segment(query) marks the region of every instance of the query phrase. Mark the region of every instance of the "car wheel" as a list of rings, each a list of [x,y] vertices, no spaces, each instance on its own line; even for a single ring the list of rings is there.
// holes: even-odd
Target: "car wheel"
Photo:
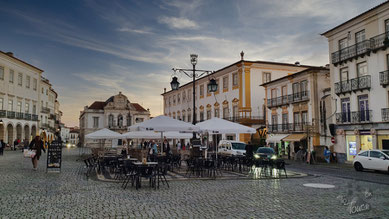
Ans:
[[[358,162],[354,164],[354,167],[356,171],[362,171],[363,170],[363,166]]]

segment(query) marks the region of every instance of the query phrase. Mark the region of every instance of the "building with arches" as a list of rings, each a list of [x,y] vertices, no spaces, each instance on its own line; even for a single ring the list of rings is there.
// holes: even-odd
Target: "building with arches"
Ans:
[[[252,61],[244,60],[242,52],[241,60],[214,72],[195,81],[196,87],[196,106],[194,112],[196,116],[196,121],[200,121],[216,117],[225,119],[256,128],[264,127],[265,123],[266,109],[264,101],[266,97],[264,88],[259,85],[306,69],[313,66],[301,65],[297,62],[294,64],[263,61]],[[193,85],[193,81],[180,86],[178,90],[174,90],[166,91],[162,94],[164,103],[164,115],[169,116],[175,115],[179,112],[185,113],[186,116],[181,116],[180,119],[186,122],[192,122],[193,104],[193,95],[192,91]],[[208,91],[207,86],[211,78],[215,79],[218,85],[218,90],[213,94]],[[226,138],[249,142],[250,140],[250,134],[242,134],[238,136],[222,136]]]
[[[83,111],[80,112],[79,122],[80,122],[79,138],[81,145],[87,145],[91,147],[98,147],[98,142],[91,140],[86,140],[85,135],[96,131],[103,128],[107,128],[111,130],[116,132],[123,133],[127,132],[127,127],[137,123],[139,123],[149,119],[150,118],[150,114],[149,110],[144,109],[140,104],[136,103],[131,103],[126,96],[119,92],[119,94],[112,96],[105,101],[96,101],[89,106],[85,106]]]
[[[26,140],[30,141],[35,136],[41,134],[48,140],[53,139],[55,131],[55,123],[59,124],[60,116],[55,113],[55,105],[58,96],[47,79],[42,77],[44,71],[16,57],[10,52],[7,53],[0,51],[0,139],[12,146],[16,138],[21,141]],[[48,119],[52,118],[52,125],[45,126],[44,120],[41,119],[45,114]],[[48,110],[44,111],[45,106]],[[59,107],[59,102],[57,106]]]

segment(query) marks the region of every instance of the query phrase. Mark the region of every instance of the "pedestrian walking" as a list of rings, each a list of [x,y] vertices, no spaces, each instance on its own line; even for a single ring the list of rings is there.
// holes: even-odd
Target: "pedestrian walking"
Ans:
[[[3,155],[3,152],[6,145],[5,144],[2,138],[0,141],[0,155]]]
[[[36,170],[37,170],[38,161],[42,153],[42,150],[46,153],[45,149],[43,144],[44,144],[42,140],[41,141],[40,136],[36,136],[35,139],[32,140],[29,146],[30,151],[31,150],[35,150],[36,152],[34,156],[32,158],[33,169]]]
[[[15,152],[16,148],[17,144],[18,146],[18,139],[15,139],[14,143],[13,141],[13,149]]]
[[[330,164],[330,158],[331,152],[328,147],[329,146],[326,146],[324,152],[324,158],[328,164],[329,162]]]

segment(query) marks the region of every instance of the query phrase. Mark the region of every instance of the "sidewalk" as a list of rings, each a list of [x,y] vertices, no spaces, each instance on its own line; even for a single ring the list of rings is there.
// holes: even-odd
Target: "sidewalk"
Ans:
[[[285,160],[286,164],[289,165],[301,165],[320,166],[325,167],[338,169],[343,168],[353,168],[352,164],[350,163],[333,163],[317,162],[313,164],[307,164],[306,162],[291,160]]]

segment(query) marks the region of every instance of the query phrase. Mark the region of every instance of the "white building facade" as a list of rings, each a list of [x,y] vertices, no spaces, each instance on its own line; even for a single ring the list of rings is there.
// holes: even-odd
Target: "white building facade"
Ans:
[[[21,141],[26,140],[30,141],[35,135],[42,133],[41,129],[42,117],[41,103],[44,96],[41,92],[42,87],[45,87],[42,82],[42,70],[15,57],[12,53],[5,53],[0,50],[0,139],[2,139],[11,146],[16,139]],[[48,137],[45,132],[44,136]]]
[[[111,97],[104,102],[96,101],[89,106],[85,106],[83,111],[80,112],[80,116],[79,120],[80,124],[80,133],[79,137],[81,145],[85,146],[94,147],[99,147],[98,142],[93,140],[85,139],[85,135],[96,131],[105,128],[121,133],[127,132],[127,127],[137,123],[139,123],[149,119],[150,117],[150,112],[137,103],[131,103],[126,96],[119,92],[119,94]]]
[[[331,136],[328,127],[327,119],[330,115],[331,105],[330,97],[328,93],[330,90],[330,78],[329,69],[324,67],[313,67],[269,82],[262,85],[265,89],[267,112],[266,121],[267,133],[267,143],[276,150],[280,156],[287,156],[290,150],[290,157],[294,157],[298,150],[303,149],[307,151],[316,151],[318,157],[322,157],[325,146],[331,147]]]
[[[209,75],[196,80],[196,92],[195,97],[196,104],[195,109],[197,122],[216,117],[222,118],[257,128],[265,126],[265,107],[264,100],[266,97],[264,90],[260,85],[264,83],[308,68],[310,66],[305,66],[297,64],[293,64],[259,61],[248,61],[242,60],[219,70]],[[192,122],[193,110],[193,83],[191,82],[184,85],[180,86],[178,90],[171,90],[162,94],[164,102],[164,115],[188,122]],[[247,142],[251,140],[249,134],[242,134],[238,136],[233,135],[229,136],[223,135],[223,139],[228,138]],[[218,85],[218,90],[214,93],[208,92],[207,86],[211,78],[215,79]]]
[[[389,3],[385,2],[322,34],[328,38],[329,46],[332,95],[335,100],[332,111],[337,114],[334,119],[336,136],[335,149],[342,161],[352,161],[355,156],[360,150],[375,149],[389,149],[389,85],[389,41],[388,37],[389,29]]]

